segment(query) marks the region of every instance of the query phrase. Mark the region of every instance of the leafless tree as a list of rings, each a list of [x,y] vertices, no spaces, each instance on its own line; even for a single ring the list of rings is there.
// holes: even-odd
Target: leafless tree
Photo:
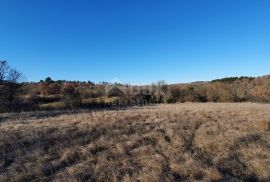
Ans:
[[[15,69],[10,69],[7,76],[7,81],[14,84],[18,83],[22,77],[22,73]]]
[[[17,70],[12,68],[9,66],[7,61],[0,61],[0,86],[1,90],[0,95],[0,100],[3,102],[13,102],[16,95],[17,95],[19,88],[20,87],[19,82],[22,77],[22,73],[21,73]]]
[[[22,77],[22,73],[21,73],[15,69],[10,69],[7,76],[7,82],[8,88],[7,86],[8,92],[7,91],[8,100],[9,102],[13,102],[15,97],[16,97],[17,94],[20,87],[20,85],[18,83],[21,77]]]
[[[0,84],[2,84],[6,78],[9,68],[10,69],[7,63],[7,61],[0,61]]]
[[[166,94],[167,90],[168,90],[168,86],[166,82],[163,80],[157,82],[157,86],[159,90],[161,93],[162,94]]]

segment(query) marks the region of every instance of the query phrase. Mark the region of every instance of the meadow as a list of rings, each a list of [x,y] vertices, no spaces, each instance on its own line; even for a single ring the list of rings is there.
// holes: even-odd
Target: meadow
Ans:
[[[184,103],[180,104],[135,107],[123,110],[101,111],[83,111],[79,113],[57,113],[44,115],[39,117],[39,113],[32,115],[25,113],[13,115],[9,114],[1,114],[0,139],[0,181],[126,181],[143,181],[147,182],[156,181],[270,181],[270,104],[238,103]]]

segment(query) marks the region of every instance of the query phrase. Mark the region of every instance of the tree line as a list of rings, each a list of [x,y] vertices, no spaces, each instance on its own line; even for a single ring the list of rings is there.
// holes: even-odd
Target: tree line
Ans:
[[[0,112],[5,112],[41,110],[75,109],[82,108],[103,108],[121,106],[139,105],[163,103],[192,102],[261,102],[270,103],[270,76],[256,77],[232,77],[214,80],[209,82],[201,82],[186,84],[167,85],[165,81],[161,81],[148,85],[140,86],[117,83],[112,83],[104,82],[100,83],[75,81],[57,80],[53,80],[50,76],[38,82],[21,82],[22,73],[15,69],[9,66],[8,61],[0,61]]]

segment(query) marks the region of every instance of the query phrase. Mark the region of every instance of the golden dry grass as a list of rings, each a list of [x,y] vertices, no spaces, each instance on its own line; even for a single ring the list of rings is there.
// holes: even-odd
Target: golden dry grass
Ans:
[[[241,104],[218,104],[210,103],[204,104],[186,103],[171,105],[161,105],[153,107],[133,108],[128,110],[91,112],[71,115],[63,115],[40,119],[28,119],[3,122],[0,127],[0,181],[115,181],[143,181],[147,182],[160,181],[270,181],[270,134],[267,124],[270,120],[270,105],[245,103]]]

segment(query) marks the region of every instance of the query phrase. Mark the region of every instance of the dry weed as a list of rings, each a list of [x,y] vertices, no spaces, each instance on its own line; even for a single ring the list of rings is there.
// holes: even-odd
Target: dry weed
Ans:
[[[59,115],[47,118],[16,120],[2,123],[0,127],[0,181],[125,181],[219,181],[226,180],[255,181],[270,181],[270,142],[269,123],[264,121],[270,121],[270,105],[245,103],[241,104],[216,104],[212,103],[202,104],[184,103],[186,104],[164,105],[117,111],[102,111],[87,113]]]

